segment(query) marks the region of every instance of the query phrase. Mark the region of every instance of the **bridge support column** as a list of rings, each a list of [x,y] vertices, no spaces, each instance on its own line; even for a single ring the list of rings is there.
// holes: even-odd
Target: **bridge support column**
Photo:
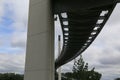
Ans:
[[[54,27],[52,13],[50,2],[50,0],[30,0],[29,13],[28,30],[27,45],[26,56],[25,73],[24,80],[54,80]]]

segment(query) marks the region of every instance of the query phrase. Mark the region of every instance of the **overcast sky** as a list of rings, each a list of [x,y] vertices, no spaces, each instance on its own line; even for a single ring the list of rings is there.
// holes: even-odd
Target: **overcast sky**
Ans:
[[[27,19],[28,13],[28,0],[0,0],[0,73],[3,72],[10,72],[23,73],[24,71],[25,54],[26,39],[27,31],[27,25],[28,17]]]
[[[25,54],[26,50],[26,40],[27,30],[28,12],[28,0],[0,0],[0,73],[3,72],[9,72],[24,73]],[[83,54],[84,60],[89,63],[90,70],[93,67],[97,68],[95,70],[103,74],[102,79],[103,80],[112,80],[117,77],[120,77],[120,35],[119,37],[120,33],[120,5],[117,5],[117,6],[109,20],[97,38],[93,43]],[[70,64],[65,65],[63,70],[68,71],[71,69],[71,68],[66,66],[70,65],[72,67],[72,63],[68,63]],[[61,33],[60,32],[57,27],[57,34]],[[58,22],[55,24],[59,24]],[[58,25],[57,25],[57,26],[61,27]],[[57,38],[57,35],[56,36]],[[56,51],[57,53],[57,50]]]

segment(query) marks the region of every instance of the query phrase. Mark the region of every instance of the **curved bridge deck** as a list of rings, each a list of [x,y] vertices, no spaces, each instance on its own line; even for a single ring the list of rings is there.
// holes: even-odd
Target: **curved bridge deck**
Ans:
[[[64,5],[65,1],[64,3],[65,0],[64,0],[62,5],[56,2],[54,8],[55,6],[54,12],[59,16],[62,29],[63,33],[63,47],[61,53],[61,55],[56,59],[55,64],[56,69],[62,65],[72,60],[82,53],[82,52],[86,50],[95,39],[100,32],[103,27],[110,16],[112,12],[115,7],[117,2],[115,2],[113,0],[103,0],[99,2],[101,2],[100,5],[95,5],[91,3],[87,6],[87,5],[84,4],[85,6],[86,7],[82,6],[82,8],[77,8],[81,6],[77,5],[74,5],[70,4],[70,1],[68,4]],[[113,1],[113,2],[109,3],[108,1]],[[60,1],[62,4],[62,1],[58,0],[58,2]],[[72,8],[69,6],[72,5]],[[71,4],[72,2],[72,0],[71,0]],[[105,2],[106,1],[106,3],[102,3]],[[64,8],[62,7],[63,5],[64,7]],[[85,3],[84,1],[82,2]],[[91,4],[91,7],[90,5]],[[89,7],[91,8],[88,8]]]

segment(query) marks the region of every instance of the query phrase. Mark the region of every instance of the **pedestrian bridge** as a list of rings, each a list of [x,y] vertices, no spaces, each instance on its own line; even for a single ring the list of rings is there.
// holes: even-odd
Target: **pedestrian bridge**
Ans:
[[[56,69],[62,65],[63,65],[68,62],[74,59],[75,58],[87,49],[95,39],[102,29],[113,11],[118,1],[116,0],[82,0],[53,0],[54,5],[53,8],[54,14],[57,14],[59,17],[63,34],[63,45],[61,53],[57,59],[56,59],[55,63],[55,67]]]

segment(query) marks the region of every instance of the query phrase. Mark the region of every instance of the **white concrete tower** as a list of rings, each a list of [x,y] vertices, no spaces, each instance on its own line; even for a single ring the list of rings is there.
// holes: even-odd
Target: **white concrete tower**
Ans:
[[[24,80],[54,80],[54,27],[51,7],[50,2],[50,0],[30,0],[29,13],[28,29],[27,46],[26,60],[25,69],[25,73]]]

